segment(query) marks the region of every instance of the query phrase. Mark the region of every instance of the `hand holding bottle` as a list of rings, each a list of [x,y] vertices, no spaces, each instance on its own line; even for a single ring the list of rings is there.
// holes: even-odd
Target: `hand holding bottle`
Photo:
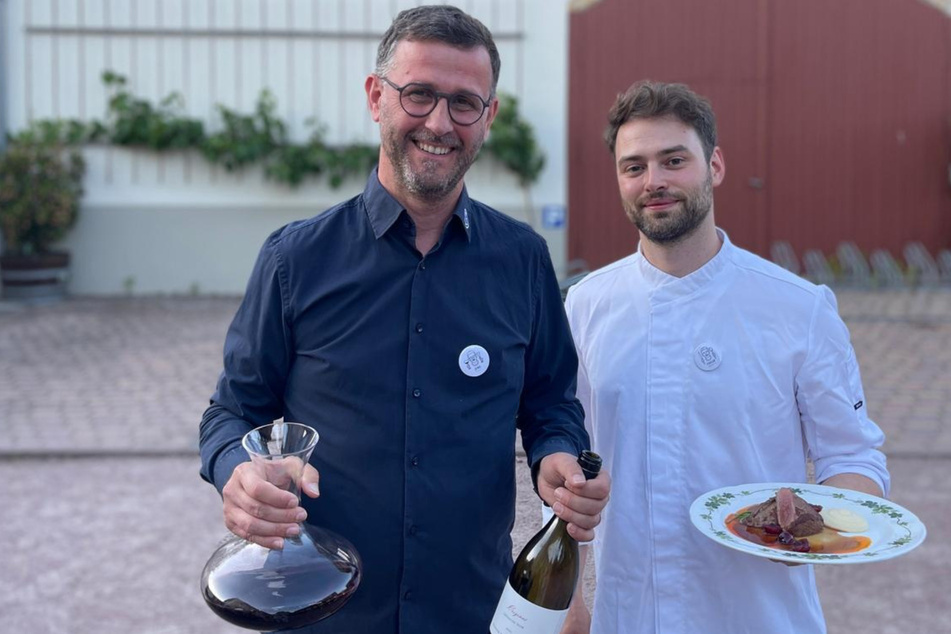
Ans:
[[[294,491],[296,483],[288,483],[287,487],[278,486],[282,481],[280,464],[268,464],[269,473],[261,473],[261,468],[250,461],[237,466],[222,491],[224,522],[229,531],[241,537],[269,549],[282,549],[284,544],[284,537],[291,537],[299,534],[300,528],[297,524],[306,518],[306,512],[299,504],[299,499]],[[319,473],[312,465],[306,464],[303,471],[300,490],[310,497],[315,498],[319,496]]]
[[[543,458],[540,465],[537,483],[539,495],[551,507],[554,514],[568,522],[567,532],[578,542],[591,541],[594,537],[594,528],[600,523],[602,511],[608,502],[610,490],[610,475],[605,471],[599,472],[597,477],[587,481],[576,457],[567,453],[554,453]]]

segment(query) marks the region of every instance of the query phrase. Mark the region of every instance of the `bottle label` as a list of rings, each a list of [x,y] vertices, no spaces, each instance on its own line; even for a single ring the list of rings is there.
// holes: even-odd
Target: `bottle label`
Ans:
[[[541,607],[530,602],[516,592],[511,583],[507,581],[489,628],[490,634],[558,634],[567,616],[568,610],[552,610]]]

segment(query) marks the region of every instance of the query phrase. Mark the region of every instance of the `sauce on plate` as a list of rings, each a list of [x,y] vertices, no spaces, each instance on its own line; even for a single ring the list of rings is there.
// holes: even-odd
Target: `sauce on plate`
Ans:
[[[843,554],[859,552],[871,546],[871,540],[868,536],[849,534],[845,535],[826,526],[822,532],[805,537],[810,543],[810,553],[833,554]],[[792,551],[792,549],[778,542],[778,535],[770,534],[761,529],[742,525],[738,518],[746,512],[751,511],[759,505],[753,504],[727,516],[724,523],[730,532],[740,538],[756,544],[782,551]]]

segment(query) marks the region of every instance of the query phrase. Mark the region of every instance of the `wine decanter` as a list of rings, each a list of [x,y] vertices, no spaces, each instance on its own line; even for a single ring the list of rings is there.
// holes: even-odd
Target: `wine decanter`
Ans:
[[[361,560],[355,548],[345,539],[329,530],[301,522],[299,536],[285,538],[283,550],[271,550],[233,535],[222,543],[207,562],[201,576],[202,595],[208,605],[218,616],[237,626],[260,631],[305,627],[324,619],[343,607],[357,588],[361,578]],[[278,422],[253,429],[244,436],[242,444],[250,456],[255,469],[269,482],[300,497],[300,483],[303,471],[318,441],[318,434],[312,427],[296,423]]]

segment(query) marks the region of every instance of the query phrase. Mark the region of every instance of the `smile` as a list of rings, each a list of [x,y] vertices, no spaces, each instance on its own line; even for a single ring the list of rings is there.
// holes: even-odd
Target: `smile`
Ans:
[[[417,147],[423,151],[430,154],[440,155],[444,155],[449,153],[453,149],[446,147],[440,147],[427,144],[420,142],[416,142]]]

